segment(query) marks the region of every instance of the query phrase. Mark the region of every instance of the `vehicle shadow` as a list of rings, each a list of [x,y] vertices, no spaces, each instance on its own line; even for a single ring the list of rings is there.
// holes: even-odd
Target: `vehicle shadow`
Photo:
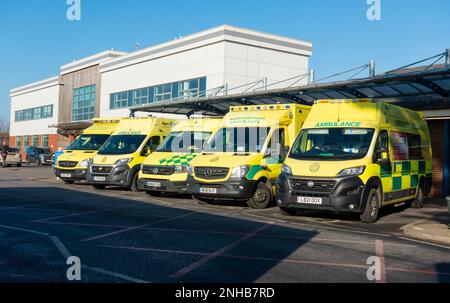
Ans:
[[[59,271],[61,266],[65,269],[66,261],[52,242],[44,239],[46,234],[58,237],[70,253],[79,257],[86,266],[99,268],[106,272],[118,273],[114,279],[109,276],[83,274],[88,282],[108,282],[115,279],[122,283],[120,275],[151,282],[254,282],[269,272],[286,258],[293,258],[299,249],[320,233],[313,230],[281,226],[269,221],[245,219],[228,214],[226,210],[191,210],[138,201],[124,197],[108,196],[62,188],[44,187],[24,187],[20,188],[1,188],[0,193],[0,208],[19,207],[12,210],[1,210],[0,226],[13,226],[16,230],[0,229],[4,243],[22,243],[28,237],[38,237],[40,246],[46,244],[45,248],[34,246],[33,241],[26,245],[8,245],[0,243],[5,270],[9,275],[2,274],[2,280],[18,282],[67,282],[65,270]]]

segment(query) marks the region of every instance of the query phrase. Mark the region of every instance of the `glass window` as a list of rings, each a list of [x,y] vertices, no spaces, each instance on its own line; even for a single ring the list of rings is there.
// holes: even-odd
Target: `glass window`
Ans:
[[[283,129],[276,129],[273,133],[270,141],[267,147],[266,156],[269,156],[275,158],[280,158],[281,160],[282,151],[285,146],[285,130]]]
[[[153,136],[147,141],[144,147],[143,152],[146,151],[152,152],[156,150],[159,145],[160,145],[161,139],[159,136]]]
[[[212,153],[221,152],[244,153],[260,153],[267,139],[270,128],[266,127],[237,127],[235,128],[224,128],[218,131],[208,146],[203,150],[206,152],[214,152]]]
[[[322,129],[306,129],[301,132],[293,146],[290,154],[290,158],[305,160],[344,160],[361,159],[366,156],[370,147],[374,133],[374,129],[342,128],[326,128]]]
[[[138,89],[133,91],[132,104],[134,106],[136,105],[140,105],[148,103],[148,88],[143,88],[145,89]]]
[[[147,136],[143,135],[113,135],[108,138],[104,144],[99,150],[98,155],[122,155],[131,154],[137,151]]]
[[[37,108],[34,108],[33,111],[33,118],[34,120],[41,119],[41,115],[42,109],[41,107]]]
[[[42,147],[48,147],[49,143],[49,136],[47,135],[42,135]]]
[[[24,147],[26,148],[30,146],[29,137],[30,136],[24,136]]]
[[[32,145],[35,146],[39,146],[39,137],[40,136],[34,135],[32,137]]]
[[[92,135],[84,134],[80,136],[75,140],[75,141],[66,148],[66,150],[76,150],[95,151],[99,149],[109,137],[111,135]]]
[[[73,90],[72,115],[72,121],[76,121],[89,120],[94,118],[95,112],[95,98],[96,94],[95,93],[96,89],[95,85],[92,85],[84,87],[78,88]]]
[[[414,134],[409,134],[407,135],[409,154],[409,159],[412,160],[421,160],[425,157],[423,157],[423,153],[421,139],[420,135]]]
[[[21,150],[21,142],[22,144],[21,140],[21,136],[20,138],[19,136],[15,138],[15,144],[18,149]]]

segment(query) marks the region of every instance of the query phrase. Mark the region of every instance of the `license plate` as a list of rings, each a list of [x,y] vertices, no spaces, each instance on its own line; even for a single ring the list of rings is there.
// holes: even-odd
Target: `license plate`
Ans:
[[[61,174],[61,177],[64,178],[70,178],[73,176],[70,174]]]
[[[322,205],[322,198],[308,197],[298,197],[297,200],[298,203],[303,204],[321,205]]]
[[[204,187],[200,188],[200,193],[212,194],[216,194],[217,192],[217,188],[202,188]]]
[[[101,181],[106,181],[106,177],[95,176],[94,179],[94,181],[98,181],[103,182]]]
[[[161,182],[148,181],[146,184],[148,187],[157,187],[157,188],[161,187]]]

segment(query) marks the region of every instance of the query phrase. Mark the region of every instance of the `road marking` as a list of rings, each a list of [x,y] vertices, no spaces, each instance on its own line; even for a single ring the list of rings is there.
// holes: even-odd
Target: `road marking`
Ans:
[[[20,228],[11,226],[1,225],[0,226],[2,228],[3,228],[7,229],[20,231],[30,233],[37,234],[43,236],[50,236],[50,234],[37,231],[33,230]]]
[[[174,278],[178,278],[205,264],[211,260],[222,255],[239,244],[253,237],[273,224],[273,222],[269,222],[271,223],[266,224],[247,234],[236,241],[210,254],[201,259],[182,269],[170,275],[169,277]]]
[[[59,251],[65,259],[66,260],[71,256],[70,252],[68,250],[65,245],[61,242],[59,238],[55,236],[50,236],[50,238],[51,240],[58,249]]]
[[[441,245],[429,242],[422,241],[409,238],[405,237],[399,237],[399,239],[401,239],[414,242],[428,245],[437,247],[446,249],[450,249],[450,247],[449,246]]]
[[[139,206],[137,205],[128,205],[124,206],[114,207],[103,209],[90,211],[78,213],[76,213],[60,216],[53,217],[40,219],[31,222],[34,223],[43,223],[41,222],[57,219],[66,218],[71,217],[97,213],[120,209],[128,208],[136,206]]]
[[[149,282],[139,279],[133,278],[129,276],[118,273],[105,270],[100,268],[87,266],[88,265],[82,265],[81,267],[85,269],[89,270],[106,275],[122,279],[123,280],[136,283],[147,283]],[[61,254],[64,258],[66,261],[69,257],[73,256],[72,255],[67,248],[58,237],[54,236],[50,236],[50,238]]]
[[[122,233],[134,230],[141,229],[145,227],[170,221],[174,220],[193,215],[196,212],[192,212],[190,213],[184,214],[177,216],[159,220],[149,223],[137,226],[134,226],[123,229],[116,231],[103,234],[102,234],[82,240],[84,242],[96,240],[104,238]]]
[[[311,265],[315,265],[327,267],[340,267],[362,269],[366,270],[370,267],[366,265],[344,263],[336,263],[319,261],[309,260],[290,259],[288,258],[283,259],[277,258],[264,257],[237,255],[226,254],[222,254],[216,257],[227,258],[242,259],[249,260],[273,262],[278,262],[297,264]],[[106,245],[97,245],[101,247],[119,249],[126,250],[162,253],[180,254],[191,255],[203,256],[208,257],[212,253],[187,251],[163,249],[146,248],[122,246]],[[438,272],[430,270],[417,269],[413,269],[390,267],[386,267],[386,271],[401,272],[406,272],[423,274],[437,276],[441,275],[450,276],[450,273],[444,272]]]
[[[135,283],[150,283],[147,281],[135,278],[122,274],[110,271],[95,267],[91,267],[84,265],[81,266],[81,267],[95,272],[114,277],[119,278],[123,280]]]
[[[375,246],[376,256],[379,258],[380,262],[380,280],[376,282],[378,283],[386,283],[386,271],[384,254],[384,250],[383,241],[381,240],[376,240],[375,242]]]

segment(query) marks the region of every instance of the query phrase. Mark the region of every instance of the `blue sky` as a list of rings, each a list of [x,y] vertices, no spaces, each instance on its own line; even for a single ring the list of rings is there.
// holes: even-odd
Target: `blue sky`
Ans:
[[[86,56],[108,49],[132,51],[137,41],[142,48],[222,24],[233,25],[310,41],[315,43],[311,63],[319,78],[340,71],[365,64],[371,59],[376,59],[378,72],[398,67],[439,53],[450,47],[450,0],[381,0],[381,21],[370,21],[366,17],[368,6],[365,0],[238,0],[173,0],[169,1],[127,0],[81,0],[81,21],[68,21],[66,17],[68,6],[65,0],[2,0],[0,4],[0,106],[0,119],[9,118],[9,89],[56,75],[61,65]]]

